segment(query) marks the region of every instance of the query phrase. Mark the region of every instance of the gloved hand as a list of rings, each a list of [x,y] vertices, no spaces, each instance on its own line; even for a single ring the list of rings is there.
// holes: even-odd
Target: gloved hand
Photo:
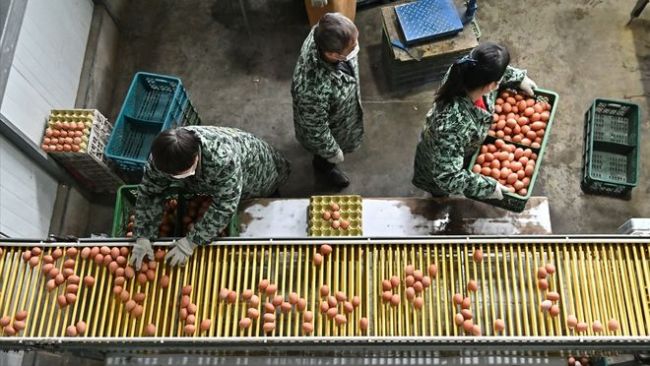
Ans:
[[[490,194],[487,198],[488,199],[503,200],[503,192],[507,192],[508,188],[498,182],[496,182],[495,188],[494,192]]]
[[[152,245],[149,239],[145,238],[137,238],[134,247],[133,245],[132,253],[130,259],[130,263],[136,270],[140,270],[142,264],[145,257],[152,261],[154,260],[154,254],[153,250]]]
[[[335,156],[328,158],[327,157],[327,161],[333,164],[337,164],[343,162],[344,160],[344,155],[341,149],[338,149],[338,150]]]
[[[328,4],[328,0],[311,0],[311,5],[314,7],[323,7],[327,5]]]
[[[178,266],[176,265],[184,266],[189,258],[193,253],[194,249],[198,246],[187,239],[187,237],[184,237],[179,240],[176,240],[172,245],[172,249],[167,253],[165,257],[165,261],[168,261],[170,266]]]
[[[537,89],[537,84],[531,79],[527,76],[521,81],[520,85],[520,89],[530,96],[534,96],[534,89]]]

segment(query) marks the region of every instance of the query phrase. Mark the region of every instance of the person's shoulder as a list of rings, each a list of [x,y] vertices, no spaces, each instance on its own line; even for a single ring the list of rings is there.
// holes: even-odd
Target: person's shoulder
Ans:
[[[452,100],[444,103],[438,102],[435,103],[429,113],[427,119],[432,126],[437,126],[438,130],[444,131],[447,130],[456,130],[465,118],[465,114],[461,105],[458,100]]]

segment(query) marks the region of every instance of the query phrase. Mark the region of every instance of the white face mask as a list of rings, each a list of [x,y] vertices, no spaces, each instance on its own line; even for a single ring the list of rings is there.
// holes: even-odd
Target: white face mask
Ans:
[[[357,57],[358,53],[359,53],[360,49],[359,43],[357,42],[354,49],[345,57],[345,61],[350,61],[356,57]]]
[[[176,175],[172,175],[173,178],[178,179],[182,179],[195,175],[198,164],[198,158],[197,158],[192,166],[187,172],[180,174]]]

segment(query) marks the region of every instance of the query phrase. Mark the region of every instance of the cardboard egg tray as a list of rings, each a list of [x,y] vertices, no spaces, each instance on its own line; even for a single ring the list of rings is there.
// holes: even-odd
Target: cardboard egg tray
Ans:
[[[337,196],[312,196],[310,199],[310,205],[308,210],[309,218],[309,236],[360,236],[363,234],[362,227],[362,200],[360,196],[356,195],[341,195]],[[331,202],[339,205],[340,209],[341,219],[349,222],[350,226],[346,229],[339,228],[335,230],[331,225],[331,221],[323,219],[322,215],[326,211],[331,211],[330,206]]]

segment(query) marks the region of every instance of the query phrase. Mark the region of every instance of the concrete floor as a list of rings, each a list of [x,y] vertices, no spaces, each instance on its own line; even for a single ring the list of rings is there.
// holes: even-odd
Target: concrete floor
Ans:
[[[531,7],[528,2],[495,0],[481,2],[478,16],[484,40],[496,41],[509,46],[513,65],[528,69],[530,75],[541,87],[556,91],[561,98],[551,141],[534,194],[548,196],[554,233],[612,233],[629,217],[650,217],[647,163],[650,159],[650,149],[642,147],[640,183],[629,200],[584,195],[579,188],[583,131],[583,114],[595,97],[632,100],[647,110],[650,79],[650,11],[629,26],[625,26],[635,0],[548,0]],[[123,19],[112,118],[117,114],[133,74],[139,70],[176,75],[182,79],[204,123],[242,128],[266,139],[286,154],[293,166],[293,175],[280,192],[287,197],[303,197],[328,191],[314,180],[310,157],[294,139],[290,91],[291,76],[299,48],[309,30],[302,0],[248,0],[251,35],[247,35],[237,3],[233,0],[198,1],[144,0],[130,3],[127,17]],[[411,185],[413,156],[419,133],[437,85],[432,84],[405,94],[388,91],[380,64],[381,21],[379,7],[358,11],[356,22],[360,30],[360,62],[366,133],[363,148],[347,157],[343,166],[353,182],[344,192],[360,194],[367,197],[397,196],[426,197],[425,193]],[[648,123],[644,112],[642,134],[648,135]]]

